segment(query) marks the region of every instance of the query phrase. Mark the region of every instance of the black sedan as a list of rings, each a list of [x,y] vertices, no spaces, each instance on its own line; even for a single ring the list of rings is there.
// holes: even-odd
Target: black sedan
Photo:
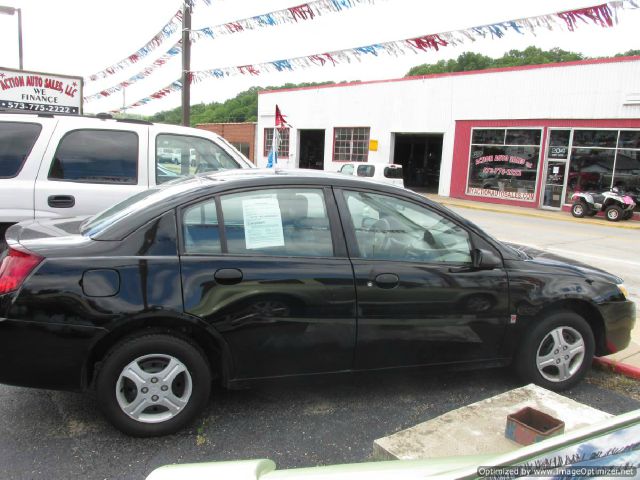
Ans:
[[[238,387],[253,380],[274,377],[450,364],[470,366],[512,364],[523,379],[557,391],[580,382],[595,355],[606,355],[627,347],[636,315],[620,279],[599,270],[504,245],[454,213],[410,191],[341,175],[256,170],[201,176],[145,191],[88,220],[76,219],[26,222],[10,227],[0,269],[0,383],[43,388],[77,390],[95,389],[103,413],[118,428],[131,435],[146,436],[173,433],[195,418],[207,403],[213,379],[228,387]]]

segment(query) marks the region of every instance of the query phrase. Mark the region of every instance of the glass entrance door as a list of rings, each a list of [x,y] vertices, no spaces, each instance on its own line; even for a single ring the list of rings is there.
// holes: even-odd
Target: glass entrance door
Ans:
[[[565,177],[566,165],[566,161],[556,161],[549,159],[547,163],[547,169],[545,178],[545,182],[542,206],[545,208],[560,209],[562,205],[564,181]]]

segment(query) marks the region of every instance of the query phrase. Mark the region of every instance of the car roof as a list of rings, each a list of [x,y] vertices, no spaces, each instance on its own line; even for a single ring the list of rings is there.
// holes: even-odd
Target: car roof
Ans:
[[[358,186],[369,187],[374,186],[379,187],[381,185],[379,181],[366,177],[356,177],[334,172],[310,169],[282,169],[277,167],[275,168],[263,168],[236,170],[228,170],[223,172],[203,174],[199,176],[206,178],[211,181],[218,182],[222,181],[229,182],[248,180],[276,178],[286,179],[288,183],[292,183],[297,180],[307,183],[334,185],[335,186]],[[410,191],[398,186],[389,184],[385,184],[381,186],[401,191]]]

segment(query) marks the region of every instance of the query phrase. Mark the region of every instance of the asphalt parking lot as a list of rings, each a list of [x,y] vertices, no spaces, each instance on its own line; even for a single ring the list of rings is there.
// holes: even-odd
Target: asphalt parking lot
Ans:
[[[190,428],[176,435],[153,439],[137,439],[124,436],[110,426],[97,412],[94,399],[89,395],[0,386],[0,462],[2,479],[142,479],[155,468],[163,464],[258,458],[271,458],[282,468],[288,468],[351,462],[367,461],[371,453],[373,440],[452,410],[520,386],[507,369],[458,372],[439,371],[349,376],[271,383],[240,391],[216,390],[205,414]],[[613,414],[617,414],[640,408],[640,383],[604,372],[592,371],[584,383],[565,393],[568,397]]]

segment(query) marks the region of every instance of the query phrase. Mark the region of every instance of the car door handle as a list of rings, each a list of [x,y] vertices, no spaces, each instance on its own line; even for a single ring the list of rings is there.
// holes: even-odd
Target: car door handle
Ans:
[[[394,288],[399,285],[399,279],[398,275],[390,273],[383,273],[375,276],[375,284],[379,287],[385,289],[390,289]]]
[[[242,271],[238,269],[224,268],[225,269],[220,269],[215,272],[214,277],[217,283],[225,285],[229,285],[236,284],[242,281],[243,277]]]
[[[74,196],[70,195],[53,195],[48,197],[48,203],[49,207],[56,208],[71,208],[75,206],[75,200]]]

